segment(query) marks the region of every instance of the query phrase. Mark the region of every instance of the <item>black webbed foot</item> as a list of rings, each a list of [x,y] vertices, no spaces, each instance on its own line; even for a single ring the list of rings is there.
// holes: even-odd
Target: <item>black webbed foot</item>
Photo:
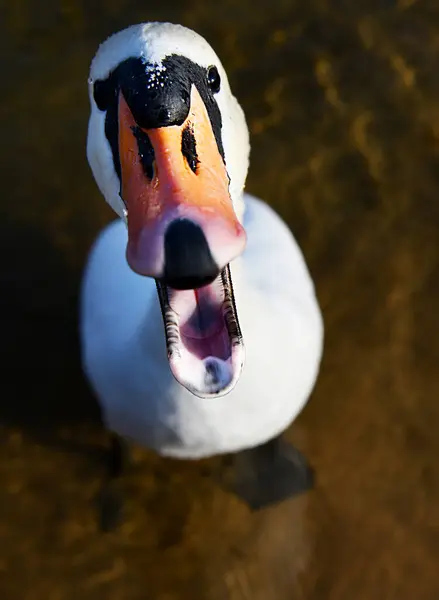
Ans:
[[[303,455],[295,448],[280,438],[276,438],[256,448],[238,453],[232,460],[231,469],[229,468],[227,487],[243,500],[254,510],[261,509],[280,502],[303,493],[313,488],[314,484],[314,472]]]

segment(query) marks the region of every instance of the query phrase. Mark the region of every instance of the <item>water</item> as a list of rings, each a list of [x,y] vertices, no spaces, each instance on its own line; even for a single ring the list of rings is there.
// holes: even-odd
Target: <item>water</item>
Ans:
[[[127,1],[38,3],[22,0],[2,6],[0,115],[2,123],[0,257],[2,323],[0,412],[2,444],[0,463],[1,507],[0,596],[6,600],[116,599],[258,599],[357,600],[374,598],[431,599],[439,595],[438,556],[439,494],[437,460],[439,441],[437,307],[439,297],[438,132],[438,10],[433,2],[347,2],[332,0],[254,2],[168,2],[166,6]],[[109,537],[98,533],[93,502],[103,477],[105,440],[96,404],[80,373],[76,328],[77,292],[86,254],[98,230],[112,217],[91,177],[84,154],[88,107],[86,84],[89,63],[99,43],[112,32],[145,19],[171,20],[194,28],[209,40],[227,68],[233,89],[245,109],[253,141],[248,190],[266,199],[286,218],[302,246],[313,274],[327,327],[325,356],[316,392],[288,435],[316,466],[318,480],[315,492],[252,516],[240,502],[220,489],[210,474],[216,462],[190,464],[162,460],[136,449],[136,468],[125,483],[128,498],[124,526]]]

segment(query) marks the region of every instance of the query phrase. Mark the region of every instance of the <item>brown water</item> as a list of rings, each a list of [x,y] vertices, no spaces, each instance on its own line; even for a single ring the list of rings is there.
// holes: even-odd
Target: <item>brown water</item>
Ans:
[[[433,600],[439,597],[439,435],[438,319],[439,285],[439,6],[436,0],[307,0],[237,1],[148,4],[127,0],[42,2],[15,0],[1,6],[1,213],[0,228],[1,326],[0,585],[1,600],[177,600],[292,600]],[[129,498],[125,525],[107,536],[97,532],[93,501],[102,480],[105,441],[96,406],[82,378],[78,358],[76,305],[81,269],[93,237],[112,216],[94,184],[84,156],[88,106],[86,83],[89,62],[99,43],[112,32],[141,20],[179,21],[205,35],[221,56],[249,120],[253,148],[248,190],[268,200],[285,217],[301,243],[314,278],[327,325],[325,356],[316,392],[289,434],[317,468],[318,482],[314,492],[254,515],[205,475],[206,465],[166,461],[138,449],[135,469],[126,482]]]

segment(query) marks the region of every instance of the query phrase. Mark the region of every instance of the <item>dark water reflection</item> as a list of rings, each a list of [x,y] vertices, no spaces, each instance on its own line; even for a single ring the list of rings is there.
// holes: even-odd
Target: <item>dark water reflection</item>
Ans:
[[[437,199],[439,176],[439,56],[437,40],[439,10],[434,1],[346,1],[202,2],[144,6],[137,1],[62,1],[51,3],[17,0],[2,7],[0,116],[2,125],[0,229],[1,339],[0,411],[2,444],[0,463],[0,596],[6,600],[117,599],[305,599],[326,600],[385,598],[428,600],[439,597],[439,472],[437,466],[439,443],[437,305],[439,298],[439,206]],[[89,63],[99,43],[111,32],[144,19],[172,20],[194,28],[207,37],[224,61],[234,90],[246,112],[252,136],[252,161],[248,189],[269,201],[287,219],[303,247],[314,276],[327,327],[326,355],[316,392],[290,434],[316,465],[319,486],[312,494],[255,516],[204,476],[206,465],[167,462],[138,450],[138,469],[128,482],[131,500],[121,532],[105,537],[96,531],[93,501],[101,479],[104,441],[97,408],[80,374],[76,328],[77,294],[82,265],[95,234],[112,216],[95,187],[84,156],[88,108],[86,81]]]

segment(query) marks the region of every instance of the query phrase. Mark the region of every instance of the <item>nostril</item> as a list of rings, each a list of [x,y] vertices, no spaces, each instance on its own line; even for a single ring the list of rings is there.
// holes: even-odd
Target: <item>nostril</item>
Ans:
[[[185,157],[189,166],[194,173],[196,173],[199,162],[197,151],[195,136],[193,131],[189,124],[185,128],[182,133],[182,140],[181,147],[183,156]]]
[[[208,243],[200,226],[188,219],[181,218],[174,221],[169,225],[165,233],[164,246],[165,261],[163,282],[175,289],[195,289],[209,284],[218,277],[220,270],[212,256]]]

